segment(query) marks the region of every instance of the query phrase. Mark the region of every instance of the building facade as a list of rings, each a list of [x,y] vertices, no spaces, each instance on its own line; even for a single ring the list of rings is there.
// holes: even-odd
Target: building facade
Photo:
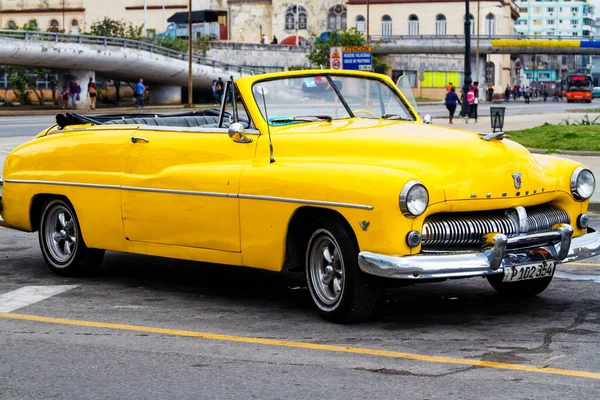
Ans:
[[[435,36],[464,35],[465,7],[465,0],[426,0],[422,1],[396,0],[369,0],[369,6],[365,0],[348,0],[348,25],[355,27],[373,40],[401,40],[400,36]],[[430,54],[410,55],[394,54],[382,58],[392,67],[390,73],[393,78],[403,75],[407,76],[416,96],[437,99],[443,97],[446,85],[451,82],[457,87],[463,85],[464,55],[434,55]],[[473,38],[515,34],[514,23],[519,16],[518,9],[512,0],[472,0],[470,10],[471,32]],[[481,87],[493,86],[495,93],[501,93],[507,84],[513,85],[515,81],[514,61],[510,55],[487,55],[477,60],[473,56],[472,79],[479,82]]]
[[[138,26],[143,25],[152,32],[165,32],[168,25],[167,19],[175,13],[188,10],[188,0],[1,0],[0,5],[0,25],[1,29],[21,28],[26,25],[36,24],[39,30],[44,31],[51,29],[63,32],[76,34],[88,31],[93,22],[101,20],[107,16],[113,19],[126,21]],[[227,11],[227,0],[192,0],[192,10],[199,10],[211,9],[221,11]],[[227,24],[226,19],[218,21],[223,25]]]
[[[558,36],[565,37],[589,37],[594,36],[595,29],[594,22],[594,7],[589,0],[517,0],[516,3],[520,11],[520,16],[517,20],[516,25],[516,29],[519,33],[527,35]]]

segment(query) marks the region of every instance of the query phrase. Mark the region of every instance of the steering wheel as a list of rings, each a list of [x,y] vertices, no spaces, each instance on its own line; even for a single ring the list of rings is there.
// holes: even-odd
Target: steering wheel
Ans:
[[[365,113],[369,115],[373,118],[375,118],[375,115],[371,112],[367,110],[361,109],[362,110],[357,110],[353,111],[354,114],[362,112],[363,113]],[[350,116],[347,112],[347,114],[341,118],[348,118]]]

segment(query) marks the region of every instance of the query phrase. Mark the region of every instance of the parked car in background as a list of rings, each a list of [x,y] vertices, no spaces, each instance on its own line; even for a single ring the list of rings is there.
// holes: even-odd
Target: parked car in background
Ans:
[[[594,87],[592,91],[592,97],[595,98],[600,98],[600,87]]]
[[[368,319],[383,288],[482,276],[499,292],[514,300],[543,292],[551,283],[557,264],[600,254],[600,234],[588,226],[587,206],[596,186],[592,172],[579,162],[549,155],[533,154],[501,132],[481,134],[426,124],[388,76],[365,72],[308,70],[243,77],[225,84],[225,94],[231,94],[231,102],[223,102],[221,109],[176,115],[98,115],[58,114],[56,124],[9,153],[4,166],[0,213],[7,227],[37,233],[46,264],[58,275],[73,276],[92,272],[102,261],[105,250],[118,251],[282,271],[303,271],[314,305],[325,318],[342,323]],[[307,80],[324,87],[317,93]]]

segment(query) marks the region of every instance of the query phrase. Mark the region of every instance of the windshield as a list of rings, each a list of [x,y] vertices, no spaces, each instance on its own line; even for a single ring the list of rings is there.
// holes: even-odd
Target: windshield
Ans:
[[[586,92],[584,91],[590,92],[592,89],[592,84],[591,79],[583,76],[575,76],[567,78],[568,91],[581,92]]]
[[[259,82],[253,86],[254,97],[263,116],[272,125],[283,125],[321,120],[332,120],[356,117],[377,119],[381,118],[414,121],[414,117],[392,88],[379,80],[356,77],[329,75],[303,76]]]

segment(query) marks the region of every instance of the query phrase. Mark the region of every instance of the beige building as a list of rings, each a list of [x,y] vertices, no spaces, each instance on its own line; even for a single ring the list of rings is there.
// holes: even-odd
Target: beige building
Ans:
[[[347,9],[348,24],[369,35],[374,40],[393,40],[393,37],[422,35],[435,36],[464,35],[465,0],[371,0],[367,11],[367,0],[348,0]],[[408,76],[414,88],[415,95],[420,97],[441,98],[445,92],[444,87],[450,82],[457,86],[462,84],[464,55],[432,55],[424,54],[407,56],[399,55],[389,55],[383,58],[392,68],[390,74],[394,77],[404,74]],[[471,0],[470,5],[471,33],[475,39],[478,34],[482,37],[515,34],[514,22],[519,16],[518,8],[512,0]],[[472,78],[479,81],[484,85],[492,85],[498,95],[507,84],[513,85],[513,62],[510,55],[489,55],[477,63],[473,57]],[[367,15],[369,15],[369,23],[367,27]]]
[[[77,34],[87,31],[93,22],[101,20],[106,16],[114,19],[127,21],[135,25],[143,25],[146,21],[146,28],[158,32],[164,32],[168,24],[167,19],[175,13],[188,10],[188,0],[0,0],[0,25],[3,29],[21,27],[35,20],[39,29],[44,31],[52,27],[64,32]],[[227,0],[192,0],[192,10],[205,10],[209,9],[227,11]],[[225,25],[227,21],[219,21]]]

